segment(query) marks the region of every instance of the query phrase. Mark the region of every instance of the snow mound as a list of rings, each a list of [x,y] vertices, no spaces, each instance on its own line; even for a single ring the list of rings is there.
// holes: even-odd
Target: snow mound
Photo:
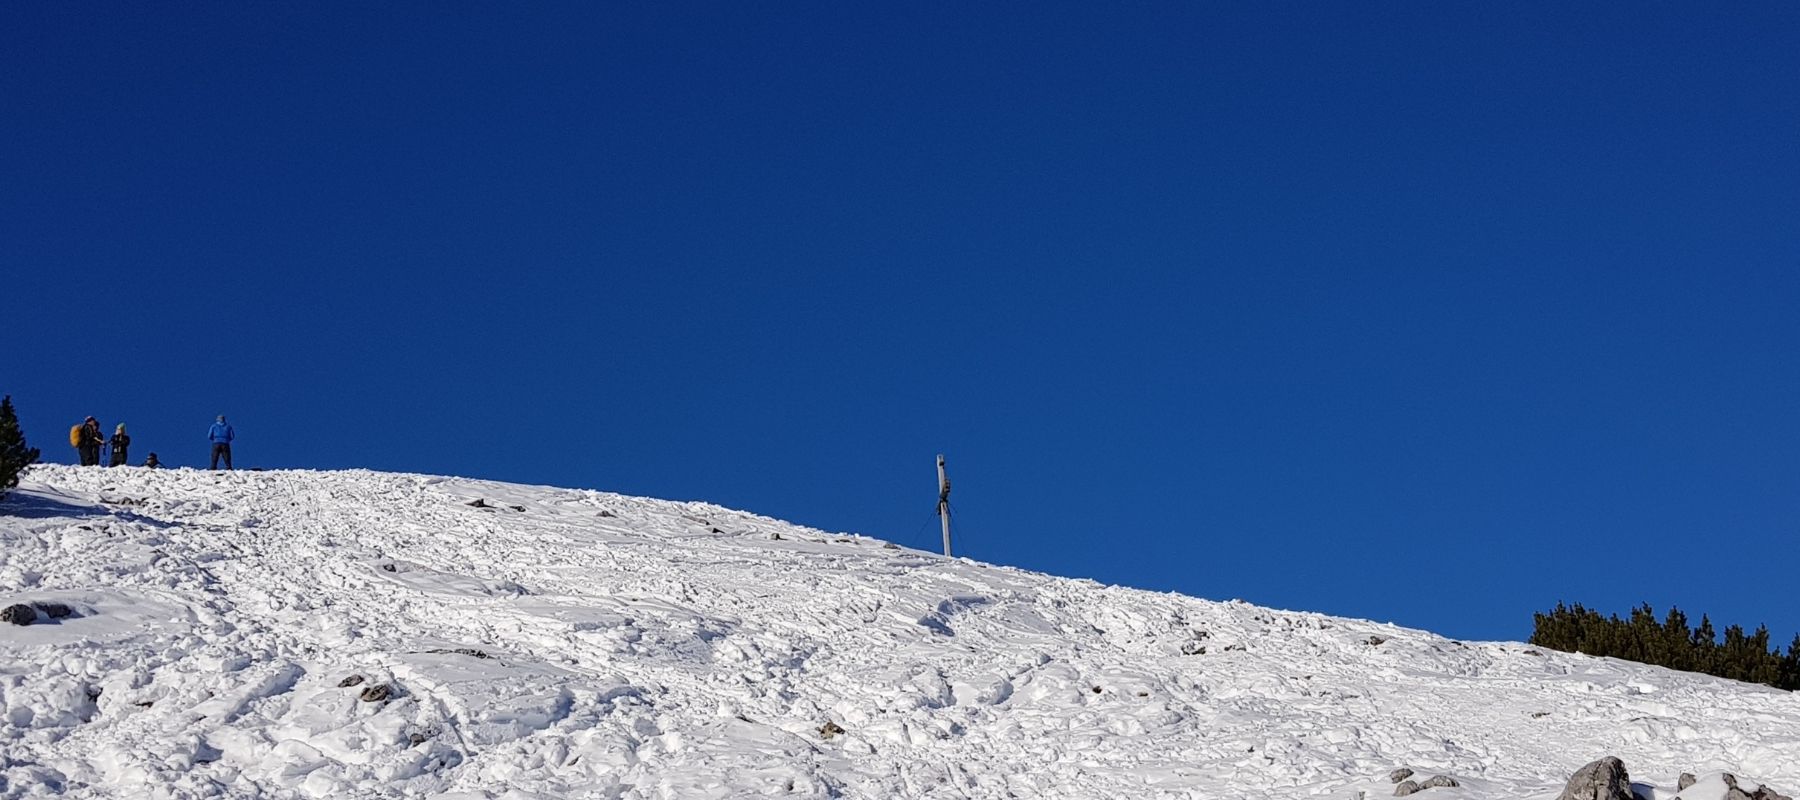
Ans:
[[[0,627],[0,798],[405,797],[478,798],[1160,798],[1393,796],[1396,767],[1459,784],[1423,790],[1423,798],[1554,798],[1572,771],[1607,754],[1621,757],[1647,793],[1672,798],[1678,774],[1728,771],[1791,792],[1800,788],[1800,700],[1772,689],[1507,643],[1464,643],[1394,626],[1106,586],[939,556],[707,505],[460,479],[361,471],[232,473],[36,466],[0,511],[0,605],[66,606],[67,615]]]

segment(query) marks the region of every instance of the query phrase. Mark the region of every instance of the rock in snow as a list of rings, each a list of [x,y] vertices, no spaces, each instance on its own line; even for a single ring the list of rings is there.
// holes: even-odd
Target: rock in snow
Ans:
[[[12,604],[0,610],[0,622],[21,626],[30,625],[35,621],[37,614],[31,606],[22,604]]]
[[[70,616],[75,612],[70,607],[62,603],[48,602],[34,604],[34,609],[40,614],[51,619],[63,619]]]
[[[1628,773],[1622,761],[1616,757],[1608,756],[1584,766],[1572,775],[1558,800],[1634,800]]]
[[[231,473],[38,466],[28,471],[15,496],[33,512],[10,517],[0,503],[0,605],[24,607],[35,624],[0,626],[0,798],[609,798],[1072,798],[1379,797],[1405,789],[1427,798],[1547,798],[1594,753],[1628,753],[1640,774],[1662,777],[1702,765],[1785,785],[1800,784],[1800,710],[1788,694],[1688,673],[1497,643],[1457,645],[1421,630],[1115,587],[960,560],[711,506],[462,479],[356,471]],[[1616,777],[1598,772],[1569,798],[1623,800],[1631,791],[1621,763]],[[1725,776],[1706,772],[1681,800],[1727,800]],[[1756,800],[1776,800],[1772,788],[1736,777],[1736,791]],[[55,605],[80,612],[46,619]],[[102,499],[143,498],[126,508]]]

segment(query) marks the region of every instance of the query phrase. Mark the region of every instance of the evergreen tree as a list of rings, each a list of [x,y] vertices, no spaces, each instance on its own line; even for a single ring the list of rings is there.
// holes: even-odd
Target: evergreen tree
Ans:
[[[1636,658],[1636,656],[1628,656],[1629,648],[1629,625],[1616,614],[1610,614],[1599,627],[1598,640],[1591,651],[1593,655],[1611,657],[1625,657]]]
[[[1603,615],[1582,605],[1559,603],[1551,612],[1534,614],[1534,627],[1530,644],[1599,657],[1612,657],[1800,691],[1800,634],[1784,653],[1770,644],[1771,635],[1765,624],[1748,634],[1741,625],[1727,625],[1721,642],[1709,617],[1703,614],[1698,626],[1690,627],[1686,613],[1672,607],[1660,623],[1653,607],[1646,603],[1634,608],[1624,620],[1618,614]]]
[[[1779,677],[1780,658],[1770,652],[1770,633],[1765,625],[1759,625],[1758,629],[1748,637],[1746,645],[1747,674],[1744,680],[1767,685],[1775,685]]]
[[[1663,631],[1662,640],[1664,649],[1669,655],[1663,664],[1673,669],[1691,671],[1695,669],[1693,655],[1692,633],[1684,613],[1677,607],[1671,607],[1662,625]]]
[[[28,447],[18,421],[9,395],[0,400],[0,498],[4,497],[6,491],[17,485],[20,473],[39,458],[39,450]]]
[[[1800,634],[1796,634],[1785,655],[1781,659],[1776,687],[1792,691],[1800,689]]]
[[[1572,651],[1576,649],[1575,624],[1572,611],[1560,600],[1551,612],[1534,614],[1534,630],[1528,641],[1529,644],[1564,651]]]
[[[1709,617],[1703,613],[1700,625],[1694,629],[1692,639],[1694,646],[1692,655],[1695,671],[1711,674],[1717,674],[1717,645],[1715,631]]]
[[[1747,680],[1747,676],[1752,666],[1748,645],[1748,639],[1741,625],[1733,624],[1725,628],[1723,643],[1719,651],[1718,671],[1712,674],[1736,680]]]
[[[1627,628],[1627,643],[1621,656],[1644,663],[1659,664],[1667,664],[1668,653],[1662,646],[1662,629],[1651,606],[1647,602],[1633,609]]]

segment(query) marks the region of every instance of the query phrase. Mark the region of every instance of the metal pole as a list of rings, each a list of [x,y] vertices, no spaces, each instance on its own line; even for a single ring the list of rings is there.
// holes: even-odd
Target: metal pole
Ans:
[[[948,499],[950,491],[950,483],[946,475],[945,458],[940,453],[937,457],[937,469],[939,492],[938,514],[940,518],[942,527],[943,550],[946,557],[951,557],[950,515]]]

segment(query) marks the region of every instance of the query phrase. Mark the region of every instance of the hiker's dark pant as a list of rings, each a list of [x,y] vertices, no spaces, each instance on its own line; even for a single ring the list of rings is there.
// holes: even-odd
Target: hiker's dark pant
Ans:
[[[115,445],[112,450],[109,465],[114,467],[127,465],[128,457],[128,448]]]
[[[232,470],[231,445],[224,443],[216,443],[212,445],[211,456],[211,464],[210,469],[214,470],[218,469],[219,462],[222,456],[223,458],[226,470]]]
[[[98,466],[100,463],[100,452],[101,446],[97,444],[83,445],[78,446],[79,461],[81,466]]]

